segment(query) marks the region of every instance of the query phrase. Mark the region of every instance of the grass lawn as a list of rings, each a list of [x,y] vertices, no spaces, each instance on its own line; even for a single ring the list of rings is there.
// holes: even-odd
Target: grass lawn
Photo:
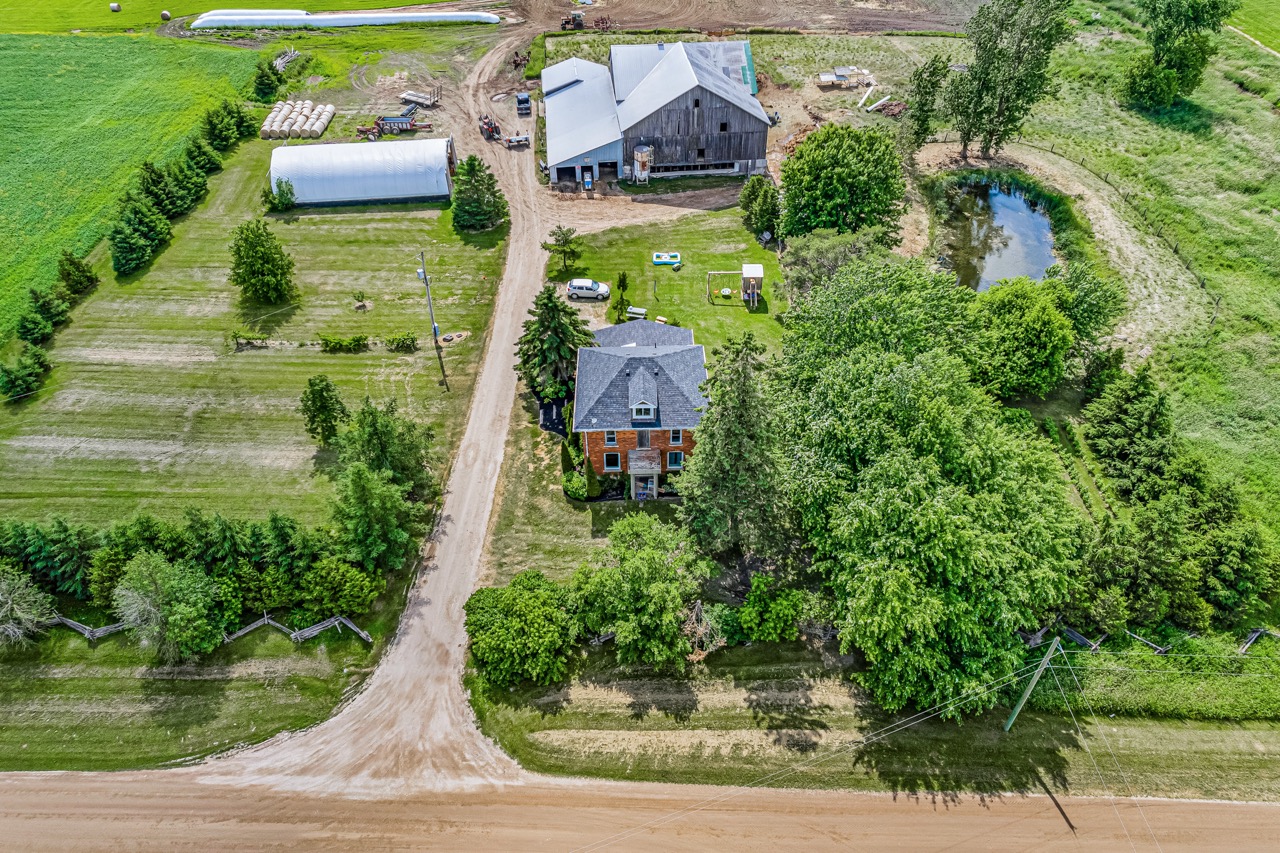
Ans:
[[[736,209],[689,215],[671,223],[611,229],[583,237],[586,250],[580,260],[566,272],[555,258],[548,265],[548,279],[559,282],[583,276],[615,284],[618,272],[626,272],[630,281],[626,296],[633,305],[648,309],[648,318],[665,317],[693,330],[695,342],[704,345],[708,352],[731,336],[749,330],[774,351],[780,346],[782,328],[775,317],[787,309],[779,287],[781,280],[776,252],[762,247],[741,224],[741,213]],[[742,263],[763,263],[765,270],[763,297],[756,308],[750,310],[737,293],[740,287],[740,272]],[[667,266],[653,266],[651,256],[654,251],[680,251],[684,267],[678,272]],[[732,296],[707,298],[707,271],[738,271],[739,275],[712,278],[713,293],[726,286],[736,291]],[[582,309],[604,315],[603,305]]]
[[[1092,715],[1076,695],[1070,699],[1081,729],[1066,715],[1025,709],[1009,735],[1000,730],[1008,711],[1002,708],[960,723],[929,721],[864,747],[854,741],[901,718],[878,711],[845,676],[849,661],[835,658],[833,648],[818,649],[799,644],[740,647],[716,653],[693,678],[656,678],[650,673],[616,667],[607,652],[594,650],[580,662],[581,672],[569,688],[487,691],[473,675],[469,682],[482,729],[529,769],[550,773],[636,780],[741,785],[781,771],[767,783],[779,787],[834,788],[915,793],[921,792],[1127,794],[1266,800],[1280,799],[1280,725],[1270,722],[1190,722]],[[1122,778],[1101,744],[1103,736],[1123,771]],[[1037,691],[1057,689],[1047,674]],[[1097,750],[1102,780],[1087,749]]]
[[[242,744],[262,741],[281,731],[306,727],[327,718],[342,698],[366,676],[391,637],[403,603],[404,583],[398,581],[359,622],[375,638],[372,649],[348,632],[329,631],[298,646],[278,631],[263,627],[205,657],[198,666],[159,668],[123,633],[91,644],[67,628],[55,627],[31,647],[0,649],[0,770],[114,770],[156,766],[195,759]],[[97,626],[108,620],[105,613],[80,612],[73,607],[64,611]]]
[[[173,516],[187,504],[236,516],[263,516],[272,508],[313,523],[327,516],[327,458],[306,435],[295,407],[308,376],[325,373],[337,383],[352,406],[364,396],[398,399],[402,410],[433,425],[446,455],[456,445],[468,406],[504,254],[500,233],[462,241],[452,229],[448,211],[419,206],[303,210],[273,219],[272,228],[295,259],[302,304],[264,319],[272,345],[267,349],[232,352],[226,334],[263,311],[243,312],[227,279],[229,233],[257,213],[273,142],[254,140],[244,144],[212,182],[210,195],[197,211],[176,225],[174,241],[144,273],[122,281],[111,276],[104,249],[98,251],[104,283],[59,335],[51,354],[55,367],[44,388],[30,401],[0,409],[0,515],[42,518],[53,513],[93,523],[125,518],[142,509]],[[414,355],[392,355],[379,348],[357,355],[325,355],[312,345],[320,334],[381,336],[414,330],[427,347]],[[441,332],[467,332],[464,340],[444,346],[442,364],[430,350],[430,328],[424,297],[414,275],[417,250],[425,250]],[[365,290],[373,309],[358,313],[351,293]]]
[[[653,512],[665,520],[674,521],[675,504],[661,501],[634,502],[606,501],[584,503],[568,500],[561,487],[560,436],[539,429],[538,410],[532,395],[522,389],[513,412],[485,555],[485,584],[493,585],[505,584],[517,572],[534,567],[553,579],[563,580],[607,542],[608,527],[628,512]]]
[[[1240,9],[1231,20],[1232,24],[1275,50],[1280,50],[1280,6],[1272,0],[1242,0]]]
[[[115,202],[143,159],[163,160],[178,150],[193,133],[203,111],[222,97],[231,96],[248,80],[256,60],[255,52],[185,40],[122,36],[0,36],[0,147],[6,152],[0,160],[0,256],[7,260],[0,274],[0,344],[10,336],[19,313],[27,306],[26,287],[55,282],[57,257],[64,248],[83,253],[91,249],[108,230]],[[46,9],[40,4],[23,4],[22,9]],[[106,3],[93,4],[108,15]]]
[[[0,32],[66,32],[73,29],[98,30],[115,30],[133,28],[141,30],[158,28],[162,24],[160,12],[167,9],[175,17],[194,15],[216,9],[305,9],[312,12],[347,11],[392,8],[396,4],[383,0],[263,0],[237,0],[233,3],[220,3],[215,0],[181,0],[175,3],[168,0],[124,0],[121,11],[115,14],[108,9],[109,4],[92,0],[45,0],[39,3],[24,2],[20,0],[0,0]],[[440,0],[419,0],[423,3],[432,3]]]

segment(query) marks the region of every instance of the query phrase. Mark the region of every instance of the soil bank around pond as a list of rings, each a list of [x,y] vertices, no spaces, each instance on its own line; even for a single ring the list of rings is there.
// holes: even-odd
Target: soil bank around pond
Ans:
[[[951,212],[944,225],[943,258],[954,271],[960,284],[981,292],[1002,280],[1024,276],[1040,280],[1047,269],[1057,263],[1051,224],[1048,216],[1017,191],[1007,191],[993,182],[981,182],[960,187],[953,197]]]

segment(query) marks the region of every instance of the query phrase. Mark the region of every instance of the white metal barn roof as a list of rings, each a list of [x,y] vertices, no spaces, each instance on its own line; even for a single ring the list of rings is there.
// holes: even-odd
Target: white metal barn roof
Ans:
[[[640,83],[674,47],[676,43],[658,43],[654,44],[613,45],[610,50],[610,66],[612,70],[616,101],[626,100]],[[752,94],[756,94],[753,60],[750,55],[750,43],[745,41],[719,41],[715,42],[683,42],[685,51],[702,57],[728,79],[746,86]]]
[[[448,197],[451,193],[450,164],[452,153],[452,138],[368,143],[349,143],[281,146],[273,150],[270,171],[272,187],[281,178],[292,182],[298,204],[329,204]]]
[[[546,68],[542,73],[547,133],[547,162],[553,165],[568,161],[621,139],[616,106],[613,99],[613,85],[607,67],[577,59],[571,59]]]
[[[665,46],[662,57],[618,105],[618,121],[622,129],[630,128],[669,103],[676,97],[699,86],[718,95],[763,122],[768,122],[768,117],[746,81],[727,76],[722,67],[716,64],[718,53],[704,43],[679,43],[673,46]]]

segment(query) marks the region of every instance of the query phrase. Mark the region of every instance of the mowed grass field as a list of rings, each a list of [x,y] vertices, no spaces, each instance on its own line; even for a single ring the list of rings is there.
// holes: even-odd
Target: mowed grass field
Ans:
[[[1010,733],[1001,731],[1008,710],[999,708],[961,723],[930,720],[861,747],[857,741],[911,716],[882,713],[847,677],[852,660],[838,657],[835,646],[798,643],[741,646],[715,653],[688,678],[657,677],[641,669],[615,666],[609,653],[593,650],[580,663],[580,675],[567,687],[488,690],[473,675],[469,681],[482,730],[530,770],[564,775],[686,783],[742,785],[761,780],[773,787],[833,788],[944,796],[951,793],[1121,795],[1280,800],[1280,725],[1267,721],[1202,722],[1096,715],[1074,693],[1070,702],[1075,716],[1024,709]],[[1036,692],[1057,689],[1048,673]],[[1205,677],[1201,688],[1214,691],[1215,678]]]
[[[210,195],[197,211],[175,225],[174,241],[146,272],[125,281],[112,277],[104,247],[96,255],[104,283],[59,335],[51,353],[55,367],[45,387],[30,401],[0,408],[0,515],[39,519],[55,513],[86,522],[109,522],[143,510],[173,516],[189,505],[240,517],[264,517],[272,508],[313,523],[327,517],[329,457],[307,436],[296,407],[308,377],[323,373],[334,379],[353,408],[366,394],[378,401],[395,398],[403,411],[436,427],[442,463],[455,446],[467,410],[503,259],[501,233],[464,241],[454,234],[447,211],[419,206],[303,210],[272,220],[272,228],[295,259],[302,304],[264,319],[270,347],[233,352],[227,334],[260,312],[242,313],[236,292],[227,282],[229,237],[234,227],[258,214],[273,143],[252,139],[230,158],[225,171],[211,179]],[[414,355],[392,355],[379,347],[366,354],[325,355],[312,345],[320,334],[379,337],[405,331],[416,332],[425,348]],[[462,340],[445,346],[441,362],[432,351],[426,301],[415,274],[418,250],[425,250],[441,332],[466,334]],[[364,290],[373,308],[357,312],[352,292]]]
[[[375,640],[370,647],[349,632],[328,631],[298,646],[275,629],[261,628],[203,657],[198,665],[159,667],[123,633],[91,643],[67,628],[55,627],[29,647],[0,647],[0,770],[116,770],[170,765],[190,761],[246,743],[257,743],[282,731],[304,728],[324,719],[369,672],[394,633],[405,595],[403,580],[389,589],[359,621]],[[91,625],[111,622],[109,614],[72,602],[60,602],[60,610]]]
[[[66,32],[73,29],[95,30],[154,29],[162,25],[160,13],[167,10],[175,17],[190,16],[217,9],[303,9],[313,12],[366,10],[397,7],[393,0],[237,0],[220,3],[215,0],[122,0],[120,13],[111,12],[107,3],[96,0],[45,0],[39,3],[23,2],[19,0],[0,0],[0,32]],[[420,5],[440,0],[419,0]]]
[[[63,248],[82,253],[92,248],[108,230],[115,203],[143,159],[163,160],[179,150],[193,133],[202,113],[220,98],[231,96],[248,80],[257,57],[252,51],[173,39],[123,36],[0,36],[0,164],[0,256],[6,260],[0,272],[0,344],[11,335],[18,314],[27,304],[26,287],[56,281],[56,259]],[[44,9],[38,4],[23,4],[24,9]]]
[[[1280,50],[1280,5],[1273,0],[1242,0],[1240,9],[1231,20],[1232,24],[1275,50]]]
[[[632,305],[648,309],[648,320],[663,316],[693,330],[695,343],[705,345],[708,355],[729,337],[749,330],[773,350],[780,346],[782,328],[776,317],[786,309],[776,251],[762,247],[742,225],[740,210],[735,209],[693,214],[668,223],[610,229],[583,237],[584,255],[566,271],[554,256],[548,263],[548,279],[559,283],[575,277],[588,277],[616,285],[618,272],[627,272],[629,285],[626,295]],[[763,296],[752,309],[740,297],[740,271],[743,263],[763,264],[765,272]],[[678,272],[670,266],[657,266],[652,263],[653,252],[681,252],[682,267]],[[604,324],[606,304],[581,300],[581,310],[593,316],[599,325]],[[739,271],[738,275],[712,277],[710,286],[717,295],[707,300],[707,275],[708,271]],[[718,296],[718,290],[727,287],[735,292],[729,297]]]

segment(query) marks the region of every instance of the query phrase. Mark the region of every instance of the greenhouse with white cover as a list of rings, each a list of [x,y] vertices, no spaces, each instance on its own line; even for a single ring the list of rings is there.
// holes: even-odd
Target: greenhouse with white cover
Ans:
[[[352,204],[446,199],[450,197],[456,162],[452,138],[387,142],[289,145],[276,148],[272,153],[270,176],[272,187],[284,178],[292,183],[297,203],[305,205]]]

